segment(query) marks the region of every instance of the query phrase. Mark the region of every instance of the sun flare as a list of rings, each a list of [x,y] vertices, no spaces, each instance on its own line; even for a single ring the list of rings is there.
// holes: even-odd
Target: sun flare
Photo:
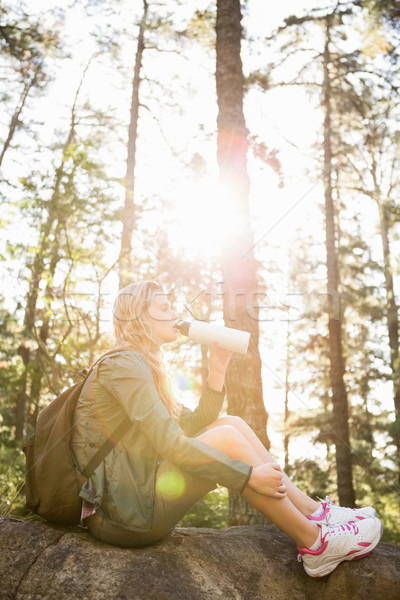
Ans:
[[[235,238],[241,230],[242,222],[239,211],[235,210],[232,201],[231,193],[227,187],[212,181],[205,181],[198,183],[190,182],[180,188],[173,213],[173,221],[170,229],[171,239],[177,248],[188,253],[193,256],[206,256],[210,257],[219,255],[222,244],[235,243]]]

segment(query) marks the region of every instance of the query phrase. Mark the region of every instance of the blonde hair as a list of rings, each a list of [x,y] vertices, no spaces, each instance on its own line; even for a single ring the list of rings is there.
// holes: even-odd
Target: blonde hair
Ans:
[[[133,349],[143,354],[152,371],[155,386],[162,401],[171,415],[175,418],[179,415],[180,406],[170,393],[166,370],[163,360],[163,354],[160,348],[160,344],[155,337],[152,331],[151,325],[145,317],[146,311],[152,300],[155,292],[162,292],[161,285],[153,281],[144,281],[139,283],[132,283],[120,290],[115,300],[113,308],[113,322],[116,346],[111,350]]]

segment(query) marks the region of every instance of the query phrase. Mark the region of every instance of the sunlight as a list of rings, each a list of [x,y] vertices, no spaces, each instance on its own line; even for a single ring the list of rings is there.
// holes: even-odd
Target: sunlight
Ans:
[[[175,248],[187,251],[192,256],[203,256],[210,257],[219,255],[221,243],[234,243],[236,235],[240,232],[242,222],[238,211],[232,210],[232,195],[228,187],[219,185],[209,179],[195,183],[191,181],[181,185],[173,212],[173,221],[170,229],[171,241]]]

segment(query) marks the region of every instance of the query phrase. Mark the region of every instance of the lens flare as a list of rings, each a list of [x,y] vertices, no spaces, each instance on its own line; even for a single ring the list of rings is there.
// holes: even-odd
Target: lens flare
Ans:
[[[161,495],[164,499],[171,500],[176,499],[183,495],[185,488],[185,482],[184,478],[181,473],[175,471],[171,472],[172,471],[161,474],[158,478],[156,484],[156,489],[157,493]]]
[[[181,373],[174,377],[173,386],[180,391],[196,391],[199,386],[197,379],[192,373]]]

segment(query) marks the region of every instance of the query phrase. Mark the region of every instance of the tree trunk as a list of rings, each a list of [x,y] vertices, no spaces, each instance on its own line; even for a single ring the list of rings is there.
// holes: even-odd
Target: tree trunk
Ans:
[[[226,237],[222,231],[222,264],[224,283],[224,318],[226,326],[248,331],[251,335],[249,350],[245,357],[234,354],[226,378],[228,393],[228,412],[242,417],[254,430],[265,445],[270,447],[266,431],[267,415],[263,400],[261,373],[261,361],[258,349],[259,334],[256,267],[253,250],[254,243],[250,220],[249,201],[249,179],[247,171],[247,131],[243,111],[243,75],[240,51],[242,34],[240,0],[217,0],[216,47],[216,82],[218,102],[218,152],[220,201],[224,202],[227,195]],[[230,524],[248,524],[260,521],[258,513],[246,504],[241,497],[230,495]]]
[[[76,107],[78,98],[89,64],[88,64],[83,74],[74,98],[74,102],[71,111],[70,128],[63,149],[61,161],[56,171],[52,194],[48,203],[47,216],[40,229],[38,245],[31,268],[31,276],[26,300],[24,318],[24,335],[29,341],[35,337],[35,325],[37,314],[37,304],[40,283],[46,270],[50,269],[54,273],[56,265],[59,259],[58,250],[50,240],[50,234],[55,232],[55,241],[57,237],[55,230],[59,224],[58,206],[62,180],[64,173],[64,160],[67,149],[75,141]],[[17,424],[17,434],[21,435],[25,428],[27,396],[26,389],[29,372],[31,370],[31,391],[34,395],[35,409],[36,415],[41,385],[42,371],[38,371],[37,359],[31,369],[32,354],[31,352],[24,364],[24,375],[21,379],[21,388],[19,392],[22,399],[25,390],[25,402],[23,415],[20,408],[16,417]],[[45,317],[40,335],[45,335],[47,341],[46,321]],[[46,267],[45,261],[51,255],[50,267]],[[40,347],[36,352],[36,356],[41,351]],[[52,252],[48,251],[52,245]]]
[[[284,415],[284,468],[286,472],[289,468],[290,463],[289,460],[289,418],[290,414],[289,407],[290,378],[290,371],[291,367],[290,360],[290,322],[288,318],[287,332],[286,337],[286,352],[285,375],[285,392]]]
[[[134,202],[135,180],[136,153],[139,110],[139,102],[140,74],[144,49],[144,38],[148,9],[148,4],[146,0],[143,0],[143,13],[139,29],[133,79],[130,112],[130,118],[128,138],[125,183],[125,198],[124,207],[121,215],[122,227],[121,245],[119,259],[119,285],[120,289],[129,284],[132,280],[132,235],[135,224],[135,207]]]
[[[57,266],[60,260],[59,247],[59,236],[60,224],[59,221],[54,232],[54,240],[51,245],[51,250],[48,252],[51,257],[50,264],[46,273],[46,279],[47,281],[44,296],[46,300],[44,313],[37,340],[38,346],[31,359],[30,369],[31,369],[31,388],[30,396],[31,412],[29,416],[29,421],[35,428],[39,411],[43,377],[46,372],[46,367],[49,363],[49,358],[47,350],[47,341],[49,336],[50,326],[51,303],[54,298],[54,278]]]
[[[28,371],[27,367],[30,359],[30,350],[26,346],[22,345],[17,350],[17,354],[21,357],[24,367],[19,383],[19,389],[16,400],[15,415],[15,438],[18,442],[22,440],[25,434],[25,417],[27,401],[28,401],[27,386]]]
[[[342,346],[342,335],[341,308],[337,313],[333,310],[329,310],[328,328],[329,332],[329,351],[333,414],[333,430],[336,453],[337,483],[340,504],[347,506],[355,506],[355,498],[352,480],[352,468],[348,416],[348,405],[347,392],[344,381],[344,375],[345,371]],[[327,276],[327,297],[334,300],[339,297],[339,262],[335,231],[335,218],[332,188],[332,145],[331,110],[331,89],[329,67],[331,63],[330,54],[330,38],[331,18],[327,17],[327,23],[324,56],[323,104],[325,113],[324,120],[324,184],[326,235]]]
[[[381,196],[379,192],[374,171],[375,197],[379,211],[380,228],[384,262],[384,269],[385,287],[387,302],[386,311],[388,330],[390,353],[390,361],[393,383],[393,392],[395,416],[395,422],[393,426],[392,435],[394,443],[397,448],[397,456],[400,457],[400,364],[399,341],[399,324],[398,309],[395,298],[390,251],[388,218],[386,206],[380,199]]]
[[[38,246],[31,268],[31,276],[26,301],[24,317],[24,334],[28,340],[35,338],[35,323],[37,315],[37,303],[40,283],[46,270],[45,261],[49,254],[50,239],[50,235],[57,221],[57,206],[63,172],[63,162],[57,169],[52,196],[49,202],[47,217],[41,228]],[[35,364],[30,369],[30,363],[32,359],[32,352],[30,357],[24,366],[25,374],[21,381],[24,389],[26,390],[28,371],[31,370],[31,393],[34,393],[35,399],[30,398],[30,401],[38,402],[38,395],[40,392],[42,372],[39,375],[37,360],[35,360]],[[73,118],[70,129],[64,149],[63,158],[67,149],[74,139],[74,132],[75,122]],[[24,409],[24,414],[19,414],[17,419],[18,423],[16,435],[24,430],[24,424],[26,416]],[[23,394],[22,386],[19,393]],[[37,352],[41,352],[38,348]]]
[[[36,81],[36,75],[31,78],[24,84],[22,92],[16,107],[11,119],[7,137],[4,142],[2,150],[0,156],[0,168],[4,157],[11,143],[13,137],[18,127],[19,123],[20,116],[31,88],[35,85]]]

